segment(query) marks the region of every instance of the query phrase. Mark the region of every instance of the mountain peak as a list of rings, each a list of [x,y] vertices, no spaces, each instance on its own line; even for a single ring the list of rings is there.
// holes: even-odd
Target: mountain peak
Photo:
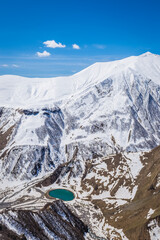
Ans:
[[[148,51],[144,53],[139,56],[142,56],[144,57],[156,55]]]

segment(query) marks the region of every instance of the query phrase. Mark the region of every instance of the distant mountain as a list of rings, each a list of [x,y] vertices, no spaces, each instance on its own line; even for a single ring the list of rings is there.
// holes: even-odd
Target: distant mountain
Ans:
[[[160,166],[157,159],[158,153],[154,148],[160,146],[160,56],[148,52],[139,56],[130,57],[122,60],[104,63],[96,63],[78,73],[68,77],[48,78],[28,78],[6,75],[0,77],[0,181],[2,211],[7,207],[14,209],[40,210],[48,200],[44,194],[48,189],[61,186],[73,189],[78,197],[70,205],[71,210],[75,212],[89,227],[89,232],[85,239],[92,239],[99,236],[103,239],[146,239],[154,240],[152,236],[159,234],[159,223],[160,209],[155,203],[159,196],[160,178]],[[138,223],[138,219],[133,216],[129,206],[134,209],[133,204],[137,204],[137,213],[142,215],[145,220]],[[147,201],[146,205],[140,204],[141,201]],[[142,183],[142,176],[145,184],[143,190]],[[120,222],[118,218],[122,218],[124,222]],[[130,219],[127,226],[126,218]],[[127,214],[122,216],[121,211]],[[154,201],[146,200],[150,198]],[[153,169],[156,164],[157,168]]]

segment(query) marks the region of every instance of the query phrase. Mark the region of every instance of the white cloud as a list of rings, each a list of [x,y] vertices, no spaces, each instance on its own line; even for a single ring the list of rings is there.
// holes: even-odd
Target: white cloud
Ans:
[[[4,64],[0,66],[4,67],[8,67],[8,65],[6,64]]]
[[[73,49],[80,49],[79,45],[76,44],[72,44]]]
[[[16,64],[12,64],[12,67],[17,68],[20,66]]]
[[[41,52],[38,52],[36,53],[38,57],[47,57],[51,55],[49,52],[45,51]]]
[[[53,48],[64,48],[67,46],[62,44],[63,43],[57,43],[53,40],[48,41],[50,40],[43,42],[44,45],[46,45],[46,47]]]

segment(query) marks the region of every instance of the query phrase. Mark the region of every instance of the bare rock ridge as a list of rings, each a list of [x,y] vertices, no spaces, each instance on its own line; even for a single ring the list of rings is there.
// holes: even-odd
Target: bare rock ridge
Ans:
[[[63,202],[59,200],[45,206],[45,208],[38,212],[29,211],[25,210],[19,210],[15,211],[15,210],[6,211],[2,214],[0,214],[0,240],[18,240],[22,239],[25,240],[27,239],[46,240],[50,239],[55,240],[84,240],[84,235],[88,230],[87,226],[80,220],[67,208]],[[14,229],[14,231],[11,230]]]

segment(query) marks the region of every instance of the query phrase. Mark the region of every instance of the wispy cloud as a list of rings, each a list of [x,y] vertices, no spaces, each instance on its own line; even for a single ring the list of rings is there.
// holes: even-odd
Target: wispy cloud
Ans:
[[[41,52],[38,52],[35,54],[39,57],[47,57],[51,55],[49,52],[45,51]]]
[[[54,48],[65,48],[66,46],[67,45],[63,45],[63,44],[59,42],[60,43],[56,43],[55,40],[49,40],[42,43],[45,45],[47,46],[45,47]]]
[[[16,64],[12,64],[12,67],[17,68],[20,66]]]
[[[10,65],[6,64],[2,64],[1,66],[0,64],[0,67],[6,68],[10,67],[9,68],[13,67],[11,68],[18,68],[20,66],[16,64],[8,64]]]
[[[100,44],[94,44],[93,46],[98,49],[105,49],[106,47],[106,45]]]
[[[79,45],[76,44],[72,44],[73,49],[80,49]]]
[[[2,64],[1,67],[9,67],[9,65],[7,64]]]

